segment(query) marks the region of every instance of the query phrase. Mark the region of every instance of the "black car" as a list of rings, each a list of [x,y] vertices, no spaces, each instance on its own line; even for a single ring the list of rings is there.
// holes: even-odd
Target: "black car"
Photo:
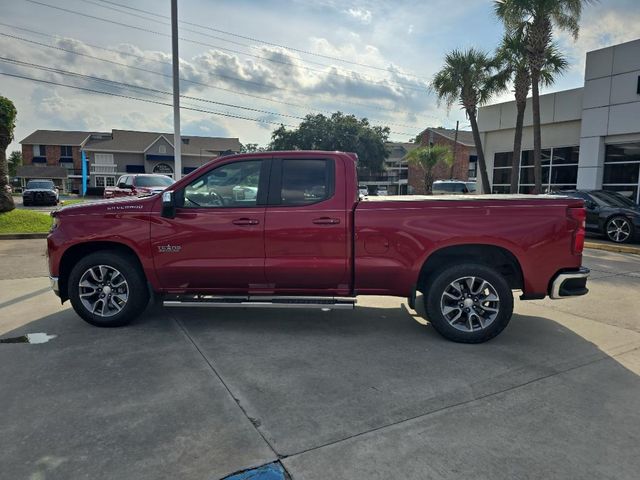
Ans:
[[[24,206],[37,205],[58,205],[59,195],[58,191],[52,180],[29,180],[22,194]]]
[[[557,192],[560,194],[585,200],[586,220],[586,231],[604,234],[610,240],[617,243],[626,243],[640,237],[640,207],[628,198],[614,191],[596,190],[592,191],[582,190]]]

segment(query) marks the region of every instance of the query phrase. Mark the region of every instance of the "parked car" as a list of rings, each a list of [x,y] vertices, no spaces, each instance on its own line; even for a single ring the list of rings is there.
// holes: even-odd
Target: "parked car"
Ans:
[[[53,228],[48,237],[48,259],[52,286],[63,302],[69,299],[77,314],[91,324],[108,327],[128,324],[145,309],[152,289],[165,306],[180,307],[353,309],[358,295],[405,296],[411,309],[416,307],[417,291],[422,292],[426,315],[435,330],[454,342],[479,343],[495,337],[507,326],[513,311],[513,290],[522,290],[521,299],[561,298],[586,294],[588,270],[581,267],[585,212],[582,200],[558,196],[500,197],[370,197],[359,199],[355,155],[341,152],[293,151],[233,155],[216,159],[181,179],[160,195],[65,207],[53,213]],[[257,186],[256,196],[233,197],[234,186]]]
[[[165,175],[153,174],[138,174],[134,175],[125,175],[120,177],[115,187],[105,187],[103,194],[104,198],[110,198],[126,196],[138,196],[149,195],[161,192],[174,183],[173,179]]]
[[[579,198],[585,201],[586,215],[586,231],[603,234],[611,241],[618,243],[625,243],[640,239],[640,206],[628,198],[614,191],[598,190],[591,191],[587,190],[573,190],[557,192],[573,198]]]
[[[22,192],[23,206],[40,205],[57,205],[59,201],[59,191],[52,180],[40,179],[28,180],[26,187]]]
[[[432,194],[435,195],[469,194],[476,192],[476,182],[469,182],[458,180],[436,180],[432,186]]]
[[[386,186],[379,186],[378,188],[377,186],[376,195],[379,196],[388,196],[388,190]]]

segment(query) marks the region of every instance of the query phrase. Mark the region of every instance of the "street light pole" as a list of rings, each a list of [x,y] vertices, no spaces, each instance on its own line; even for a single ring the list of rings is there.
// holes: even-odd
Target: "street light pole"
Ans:
[[[171,17],[172,39],[172,56],[173,78],[173,93],[174,127],[174,180],[180,180],[182,173],[180,122],[180,97],[179,74],[179,61],[178,38],[178,23],[177,0],[171,0]]]

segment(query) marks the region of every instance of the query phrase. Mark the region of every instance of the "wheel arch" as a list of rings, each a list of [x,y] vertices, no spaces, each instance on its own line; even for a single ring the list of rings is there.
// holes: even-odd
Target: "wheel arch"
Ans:
[[[146,276],[143,266],[136,252],[129,246],[123,243],[111,241],[93,241],[91,242],[85,242],[74,245],[68,248],[63,254],[60,261],[59,274],[58,280],[61,300],[64,302],[69,298],[68,293],[68,281],[71,271],[78,260],[87,255],[97,252],[112,252],[127,256],[133,260],[142,273]]]
[[[424,262],[420,270],[417,283],[417,290],[424,292],[435,274],[440,271],[446,266],[464,263],[475,263],[494,268],[505,277],[511,289],[524,289],[524,279],[521,265],[516,256],[506,248],[489,244],[462,244],[443,247],[431,253]]]

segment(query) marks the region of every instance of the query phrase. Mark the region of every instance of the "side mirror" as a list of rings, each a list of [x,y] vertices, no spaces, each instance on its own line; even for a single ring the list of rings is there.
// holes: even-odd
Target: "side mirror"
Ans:
[[[176,211],[175,196],[175,192],[170,190],[163,192],[162,197],[162,209],[161,216],[167,218],[175,218]]]
[[[126,189],[127,187],[125,183],[123,182],[121,182],[117,184],[118,188],[122,189]]]

